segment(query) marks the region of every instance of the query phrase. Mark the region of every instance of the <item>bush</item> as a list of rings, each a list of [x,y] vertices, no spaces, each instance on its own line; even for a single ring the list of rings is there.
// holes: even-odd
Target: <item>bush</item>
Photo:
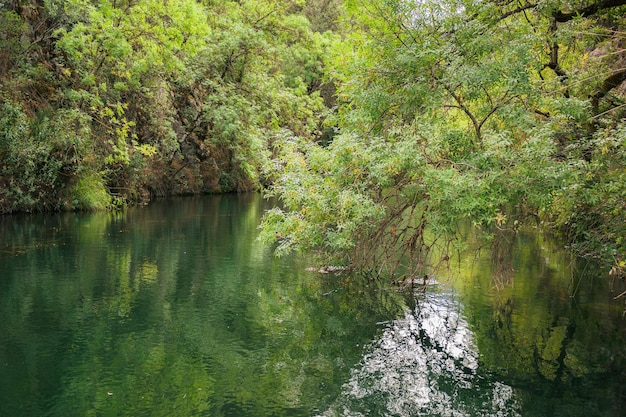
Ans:
[[[28,118],[22,107],[7,100],[1,106],[2,116],[0,120],[0,156],[2,160],[0,167],[0,213],[22,211],[57,210],[61,208],[66,186],[74,181],[79,166],[85,164],[91,157],[88,126],[89,118],[75,110],[54,110],[47,108],[39,111],[34,118]]]
[[[102,210],[106,210],[111,207],[111,197],[107,190],[102,176],[95,172],[88,172],[81,176],[78,180],[69,190],[69,194],[71,199],[71,204],[68,208],[76,210],[89,210],[93,211]]]

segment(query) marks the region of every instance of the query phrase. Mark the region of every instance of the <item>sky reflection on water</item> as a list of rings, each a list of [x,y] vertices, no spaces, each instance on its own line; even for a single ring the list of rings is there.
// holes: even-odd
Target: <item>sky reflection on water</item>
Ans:
[[[394,320],[386,326],[381,336],[368,347],[361,363],[352,370],[350,378],[344,386],[339,400],[321,416],[327,417],[342,416],[356,417],[367,416],[448,416],[452,417],[469,416],[481,416],[508,417],[519,416],[519,405],[515,400],[512,387],[499,382],[491,382],[479,374],[479,356],[468,323],[458,312],[459,307],[450,294],[432,292],[420,298],[414,310],[407,312],[404,317]]]

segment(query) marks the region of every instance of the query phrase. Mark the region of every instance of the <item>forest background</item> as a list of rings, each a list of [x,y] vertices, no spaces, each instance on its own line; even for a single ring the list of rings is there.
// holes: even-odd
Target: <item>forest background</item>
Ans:
[[[440,261],[462,246],[457,236],[469,222],[495,243],[529,224],[559,233],[576,254],[600,259],[611,274],[623,275],[626,265],[626,0],[370,0],[240,0],[16,0],[0,2],[0,213],[52,210],[101,210],[141,203],[166,195],[262,190],[281,199],[281,205],[265,215],[261,237],[275,245],[278,253],[313,250],[370,274],[416,273],[434,253]]]

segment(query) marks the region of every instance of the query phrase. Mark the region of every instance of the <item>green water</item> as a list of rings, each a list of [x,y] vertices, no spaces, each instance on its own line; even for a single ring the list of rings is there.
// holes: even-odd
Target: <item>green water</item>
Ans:
[[[497,265],[489,252],[473,252],[453,262],[455,267],[431,280],[428,292],[402,292],[376,284],[359,284],[354,278],[310,273],[308,260],[298,257],[275,259],[269,249],[256,240],[258,223],[268,204],[256,195],[175,199],[120,213],[62,214],[0,217],[0,417],[45,416],[621,416],[626,402],[626,324],[623,301],[612,298],[626,289],[621,281],[608,279],[589,264],[576,264],[541,234],[521,234],[497,253]]]

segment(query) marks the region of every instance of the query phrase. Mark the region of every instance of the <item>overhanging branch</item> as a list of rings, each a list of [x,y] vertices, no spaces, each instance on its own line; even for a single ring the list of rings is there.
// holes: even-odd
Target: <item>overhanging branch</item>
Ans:
[[[622,82],[626,81],[626,68],[622,68],[615,71],[603,81],[597,92],[592,96],[592,104],[595,115],[599,113],[599,104],[600,100],[604,97],[613,89],[619,86]]]
[[[587,17],[595,14],[600,11],[621,6],[626,5],[626,0],[604,0],[592,4],[586,7],[567,13],[561,12],[563,11],[558,11],[553,14],[554,19],[559,23],[566,22],[573,19],[578,16],[583,17]]]
[[[571,12],[556,11],[552,15],[556,22],[563,23],[571,20],[578,16],[583,17],[592,16],[600,11],[626,5],[626,0],[602,0],[595,3]],[[497,20],[503,20],[509,17],[530,9],[536,9],[539,4],[534,2],[522,4],[516,8],[508,11],[499,16]]]
[[[503,20],[511,16],[524,11],[537,7],[537,3],[530,3],[528,4],[522,5],[517,8],[504,13],[499,18],[499,20]]]

